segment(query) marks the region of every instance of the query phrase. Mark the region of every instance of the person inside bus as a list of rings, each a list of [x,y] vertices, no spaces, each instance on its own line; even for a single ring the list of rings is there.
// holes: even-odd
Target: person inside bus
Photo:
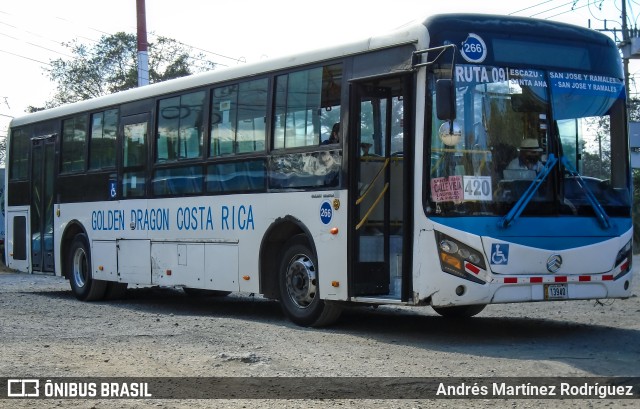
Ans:
[[[324,145],[327,144],[334,144],[339,143],[339,133],[340,125],[339,123],[335,123],[332,128],[331,134],[329,138],[321,143]]]
[[[539,145],[538,140],[533,138],[524,138],[522,141],[518,150],[518,156],[509,163],[506,168],[510,170],[531,170],[538,173],[542,170],[543,166],[541,159],[543,150]]]
[[[361,157],[370,156],[373,155],[369,152],[372,146],[372,144],[367,142],[363,142],[360,146],[361,146]]]

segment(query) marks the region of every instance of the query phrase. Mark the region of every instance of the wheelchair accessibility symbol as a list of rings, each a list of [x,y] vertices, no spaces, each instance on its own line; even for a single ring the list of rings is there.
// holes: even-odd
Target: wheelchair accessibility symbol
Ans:
[[[492,244],[491,251],[491,264],[496,265],[504,265],[508,264],[509,250],[509,244]]]
[[[117,183],[117,182],[112,180],[110,181],[109,182],[109,195],[111,199],[115,199],[117,195],[117,189],[116,191]]]

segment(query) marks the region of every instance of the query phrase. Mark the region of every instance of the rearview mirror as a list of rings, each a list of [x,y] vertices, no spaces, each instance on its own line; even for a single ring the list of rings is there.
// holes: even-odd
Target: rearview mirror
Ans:
[[[443,120],[453,120],[456,118],[455,95],[455,88],[452,80],[448,79],[441,79],[436,81],[436,110],[438,119]]]

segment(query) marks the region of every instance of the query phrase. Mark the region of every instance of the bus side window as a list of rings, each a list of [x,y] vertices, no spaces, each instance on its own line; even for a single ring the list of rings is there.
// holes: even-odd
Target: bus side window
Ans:
[[[156,145],[156,162],[174,161],[184,159],[198,158],[202,156],[203,142],[203,112],[206,92],[201,91],[161,100],[158,104],[158,121]]]
[[[302,71],[293,72],[276,77],[275,100],[276,98],[273,121],[274,149],[284,149],[317,145],[322,142],[321,133],[329,135],[334,124],[340,122],[340,111],[342,72],[342,64],[335,64]]]
[[[87,124],[88,116],[84,114],[63,121],[62,156],[62,172],[81,172],[85,170],[85,147],[87,135]]]
[[[211,140],[209,156],[214,157],[235,154],[258,152],[265,150],[266,132],[266,118],[268,94],[268,79],[264,78],[214,89],[211,107]]]
[[[114,109],[106,111],[94,113],[91,120],[90,151],[89,169],[99,169],[115,167],[116,151],[116,138],[117,132],[118,110]]]

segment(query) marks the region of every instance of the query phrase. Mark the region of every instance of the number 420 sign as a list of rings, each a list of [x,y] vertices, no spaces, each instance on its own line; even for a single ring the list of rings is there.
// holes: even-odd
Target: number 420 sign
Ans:
[[[488,201],[492,201],[492,190],[491,177],[487,176],[468,176],[464,175],[463,180],[464,200]]]

